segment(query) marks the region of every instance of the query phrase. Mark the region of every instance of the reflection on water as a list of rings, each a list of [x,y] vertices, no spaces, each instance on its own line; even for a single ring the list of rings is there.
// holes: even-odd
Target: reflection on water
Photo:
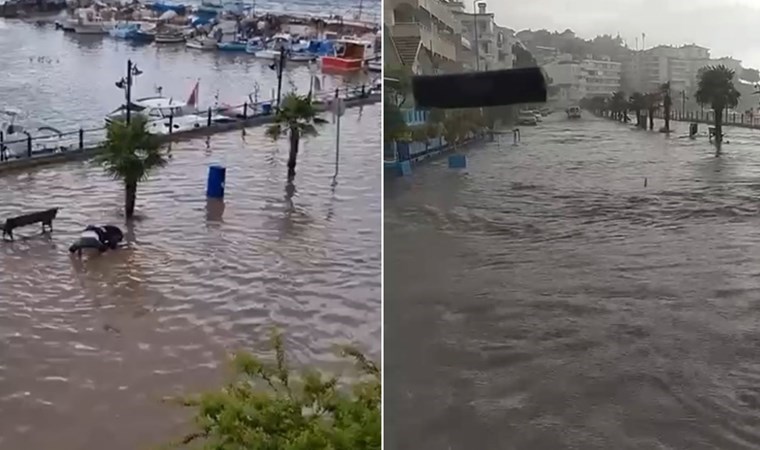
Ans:
[[[385,348],[404,350],[386,353],[386,431],[386,446],[393,449],[728,449],[760,449],[760,309],[757,302],[760,289],[760,167],[758,131],[729,128],[725,156],[717,160],[707,138],[685,139],[688,124],[676,122],[673,136],[631,130],[621,125],[594,119],[571,122],[553,116],[538,127],[522,130],[522,144],[512,145],[509,139],[470,151],[467,172],[451,172],[442,161],[418,168],[413,177],[387,184],[385,208]]]
[[[61,208],[51,236],[37,236],[37,227],[19,229],[17,241],[0,245],[0,418],[0,448],[61,449],[105,448],[129,450],[164,441],[182,431],[183,413],[159,401],[167,395],[201,389],[219,381],[224,351],[242,347],[255,350],[268,338],[271,325],[281,327],[296,363],[315,363],[328,369],[339,367],[336,346],[355,342],[377,360],[380,349],[380,173],[378,165],[380,107],[365,107],[360,122],[357,110],[348,110],[341,135],[345,149],[339,186],[332,192],[334,127],[324,126],[321,136],[304,142],[294,187],[286,188],[286,152],[265,137],[263,128],[249,129],[244,142],[237,131],[209,137],[207,150],[203,139],[174,143],[171,163],[138,188],[137,210],[141,218],[126,227],[120,213],[124,196],[120,185],[87,163],[75,162],[0,177],[0,219],[24,211],[53,206]],[[90,223],[124,225],[126,248],[99,256],[69,257],[68,245]],[[207,170],[212,163],[227,166],[225,200],[205,199]]]

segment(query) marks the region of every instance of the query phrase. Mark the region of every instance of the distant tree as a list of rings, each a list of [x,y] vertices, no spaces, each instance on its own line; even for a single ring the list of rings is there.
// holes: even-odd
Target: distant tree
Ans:
[[[665,123],[664,130],[666,133],[670,133],[670,119],[672,103],[670,84],[670,81],[669,81],[661,85],[660,90],[660,95],[662,99],[664,114],[664,119]]]
[[[745,80],[752,83],[756,83],[760,82],[760,72],[756,69],[748,68],[742,69],[741,79]]]
[[[638,92],[634,92],[629,99],[629,105],[630,109],[634,111],[636,118],[636,127],[642,127],[641,112],[642,110],[646,109],[646,104],[645,97],[642,93]]]
[[[408,131],[408,128],[400,109],[395,103],[395,102],[389,99],[389,94],[386,93],[386,99],[383,103],[383,136],[385,142],[390,142],[401,139]]]
[[[721,151],[723,114],[726,108],[733,108],[738,105],[740,94],[734,85],[733,80],[735,72],[723,65],[705,67],[698,72],[698,88],[695,96],[697,101],[700,105],[709,105],[712,109],[714,113],[716,140],[716,156],[719,156]]]
[[[659,107],[659,93],[647,93],[644,97],[645,104],[648,115],[649,123],[649,129],[650,131],[654,129],[654,115],[656,111]]]
[[[400,67],[389,68],[384,75],[387,81],[385,84],[385,89],[386,93],[391,95],[384,98],[391,100],[400,108],[404,106],[409,98],[412,96],[411,89],[411,71],[405,66]]]

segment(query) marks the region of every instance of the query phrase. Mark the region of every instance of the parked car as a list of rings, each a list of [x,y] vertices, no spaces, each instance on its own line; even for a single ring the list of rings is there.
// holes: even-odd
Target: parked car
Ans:
[[[518,124],[523,125],[527,125],[534,126],[538,124],[538,121],[535,114],[531,111],[521,111],[518,117]]]

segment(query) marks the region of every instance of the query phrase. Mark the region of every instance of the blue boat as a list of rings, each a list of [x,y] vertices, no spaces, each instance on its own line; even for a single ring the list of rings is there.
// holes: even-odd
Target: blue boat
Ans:
[[[246,43],[246,47],[245,49],[246,53],[253,54],[255,55],[256,53],[266,49],[266,45],[264,40],[260,37],[255,37],[251,39]]]
[[[160,13],[163,13],[170,10],[176,13],[181,16],[187,12],[187,7],[183,4],[179,4],[168,1],[157,1],[150,5],[151,9]]]
[[[248,42],[244,41],[236,40],[238,41],[224,42],[219,42],[217,45],[218,50],[222,51],[239,52],[243,52],[247,51]]]
[[[153,42],[156,36],[155,32],[138,29],[135,33],[131,34],[128,39],[134,42],[142,43],[146,43]]]

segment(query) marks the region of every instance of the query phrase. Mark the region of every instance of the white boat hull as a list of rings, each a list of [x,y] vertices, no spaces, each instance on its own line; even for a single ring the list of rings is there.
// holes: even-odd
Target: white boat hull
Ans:
[[[207,40],[201,41],[195,39],[187,41],[186,45],[188,48],[200,50],[217,50],[217,42],[212,40]]]
[[[73,27],[76,34],[91,35],[105,35],[109,33],[107,29],[102,25],[76,25]]]

